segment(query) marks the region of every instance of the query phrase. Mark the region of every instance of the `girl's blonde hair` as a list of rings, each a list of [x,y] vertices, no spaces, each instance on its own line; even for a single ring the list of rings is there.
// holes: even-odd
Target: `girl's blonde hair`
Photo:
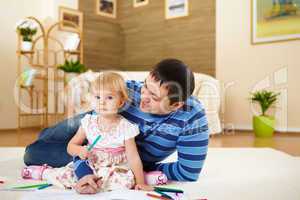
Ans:
[[[114,91],[119,93],[122,99],[122,100],[127,101],[128,99],[127,88],[125,82],[125,81],[121,75],[115,72],[114,72],[106,71],[108,72],[103,72],[92,82],[91,87],[93,91],[105,90]]]

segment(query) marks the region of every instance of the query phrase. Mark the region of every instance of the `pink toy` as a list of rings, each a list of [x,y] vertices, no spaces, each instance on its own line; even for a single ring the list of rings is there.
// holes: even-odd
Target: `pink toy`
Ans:
[[[153,171],[146,173],[146,172],[144,173],[145,181],[147,184],[152,185],[161,185],[166,184],[168,180],[166,175],[160,171]]]
[[[45,164],[45,165],[40,166],[36,165],[27,166],[22,169],[21,175],[23,179],[27,179],[42,180],[42,175],[45,169],[50,168],[52,167],[50,167]]]

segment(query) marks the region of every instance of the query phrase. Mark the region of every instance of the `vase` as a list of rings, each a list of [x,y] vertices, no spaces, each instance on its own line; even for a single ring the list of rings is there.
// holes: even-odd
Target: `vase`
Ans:
[[[32,49],[32,42],[28,41],[22,41],[21,46],[21,50],[24,51],[31,51]]]
[[[65,83],[68,84],[71,80],[79,75],[78,73],[70,72],[65,72]]]
[[[259,137],[272,137],[274,132],[275,122],[275,118],[270,116],[253,116],[253,128],[256,136]]]

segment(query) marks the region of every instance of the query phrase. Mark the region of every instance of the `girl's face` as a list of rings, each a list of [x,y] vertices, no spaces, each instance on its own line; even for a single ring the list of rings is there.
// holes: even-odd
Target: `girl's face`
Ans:
[[[121,108],[124,102],[118,92],[111,91],[103,89],[95,91],[92,92],[92,100],[91,98],[92,105],[95,111],[103,115],[109,115],[116,114],[118,113],[118,109]]]

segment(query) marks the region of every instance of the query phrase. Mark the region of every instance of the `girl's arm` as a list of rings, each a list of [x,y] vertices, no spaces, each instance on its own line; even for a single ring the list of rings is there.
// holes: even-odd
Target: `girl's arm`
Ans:
[[[127,159],[129,163],[129,165],[134,174],[136,182],[136,186],[135,189],[149,190],[153,190],[153,188],[145,184],[143,169],[142,163],[138,153],[136,145],[135,140],[134,138],[129,138],[131,139],[125,140],[125,148]]]
[[[86,159],[88,155],[88,153],[87,149],[83,146],[81,146],[86,138],[86,136],[83,129],[80,127],[77,132],[72,138],[69,142],[67,147],[67,151],[70,155],[74,156],[78,156],[82,159]]]

